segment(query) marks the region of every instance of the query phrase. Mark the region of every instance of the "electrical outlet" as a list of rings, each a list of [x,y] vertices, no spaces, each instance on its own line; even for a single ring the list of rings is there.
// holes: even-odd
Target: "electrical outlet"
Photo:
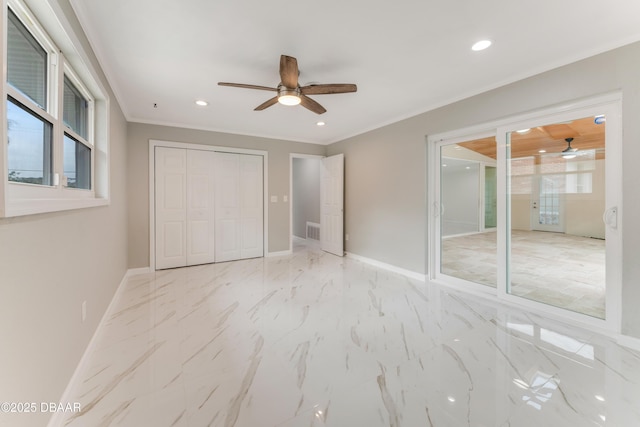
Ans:
[[[86,318],[87,310],[87,304],[86,300],[82,302],[81,309],[81,314],[82,322],[85,322]]]

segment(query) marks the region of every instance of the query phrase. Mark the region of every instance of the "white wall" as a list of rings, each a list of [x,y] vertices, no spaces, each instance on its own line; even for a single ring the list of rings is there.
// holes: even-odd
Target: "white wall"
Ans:
[[[640,338],[640,312],[636,308],[640,303],[640,264],[635,259],[640,251],[640,223],[634,219],[640,217],[640,199],[637,195],[637,184],[640,180],[640,169],[636,164],[640,155],[640,88],[640,42],[617,49],[544,73],[502,87],[330,145],[326,155],[345,153],[346,202],[345,207],[345,232],[351,236],[346,245],[346,251],[416,272],[426,273],[427,169],[426,137],[431,134],[438,134],[613,91],[622,90],[623,140],[614,143],[621,143],[624,156],[622,167],[624,205],[619,217],[625,236],[623,241],[622,332]]]
[[[126,122],[114,96],[110,92],[110,189],[111,201],[110,206],[54,213],[26,216],[0,220],[0,334],[2,338],[0,354],[0,402],[59,402],[63,392],[127,268],[126,133]],[[13,427],[26,426],[40,427],[46,424],[49,417],[46,413],[30,414],[0,414],[0,425]],[[75,32],[81,38],[85,51],[92,52],[67,0],[58,0]],[[81,303],[87,300],[87,317],[85,323],[81,322]],[[94,68],[100,70],[97,60],[91,55]],[[101,73],[102,84],[108,88],[107,81]]]
[[[293,192],[292,196],[293,222],[293,234],[298,237],[306,238],[306,222],[320,223],[320,187],[321,159],[299,158],[293,158],[292,176],[293,178],[292,182]]]

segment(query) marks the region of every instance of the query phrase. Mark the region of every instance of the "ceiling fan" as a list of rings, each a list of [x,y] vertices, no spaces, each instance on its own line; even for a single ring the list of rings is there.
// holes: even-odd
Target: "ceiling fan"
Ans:
[[[217,85],[253,89],[277,92],[276,96],[266,101],[254,109],[256,111],[261,111],[277,103],[285,105],[297,105],[299,104],[313,112],[319,114],[323,114],[327,110],[321,105],[306,95],[312,95],[335,94],[356,92],[358,87],[354,84],[312,84],[305,86],[300,86],[298,81],[299,71],[296,58],[284,55],[280,56],[280,74],[281,82],[276,88],[256,85],[222,82]]]

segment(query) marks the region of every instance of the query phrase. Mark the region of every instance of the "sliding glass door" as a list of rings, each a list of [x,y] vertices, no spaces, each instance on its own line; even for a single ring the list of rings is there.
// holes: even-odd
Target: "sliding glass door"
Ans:
[[[467,281],[495,288],[497,284],[496,209],[497,194],[495,158],[496,149],[495,136],[457,142],[446,142],[438,145],[438,200],[437,204],[438,216],[437,238],[439,243],[439,254],[437,275],[449,281]]]
[[[598,120],[592,115],[559,122],[538,122],[537,126],[507,133],[507,187],[506,196],[509,209],[508,224],[509,294],[602,319],[605,319],[606,297],[606,226],[602,219],[606,204],[605,164],[606,160],[606,116],[597,114]]]
[[[430,278],[460,287],[483,289],[499,298],[614,330],[619,329],[622,248],[619,216],[621,212],[621,125],[619,100],[612,99],[566,110],[529,116],[494,126],[494,137],[489,130],[468,136],[434,137],[431,141],[431,189],[430,193],[432,234]]]

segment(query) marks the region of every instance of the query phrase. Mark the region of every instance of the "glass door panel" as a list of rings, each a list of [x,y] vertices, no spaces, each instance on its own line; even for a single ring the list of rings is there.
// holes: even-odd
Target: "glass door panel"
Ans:
[[[484,171],[485,171],[484,188],[484,229],[495,228],[497,225],[497,183],[496,166],[485,166]]]
[[[491,137],[454,144],[442,144],[439,150],[439,222],[438,226],[440,247],[438,273],[451,277],[493,287],[497,287],[497,249],[495,228],[485,232],[486,227],[495,227],[496,219],[496,182],[495,166],[488,168],[487,163],[495,165],[496,151],[495,137]],[[492,169],[492,175],[487,177],[487,169]]]
[[[542,124],[538,127],[509,133],[507,137],[507,225],[508,293],[561,308],[604,319],[605,315],[605,225],[602,219],[605,208],[605,121],[591,116],[560,123]]]

